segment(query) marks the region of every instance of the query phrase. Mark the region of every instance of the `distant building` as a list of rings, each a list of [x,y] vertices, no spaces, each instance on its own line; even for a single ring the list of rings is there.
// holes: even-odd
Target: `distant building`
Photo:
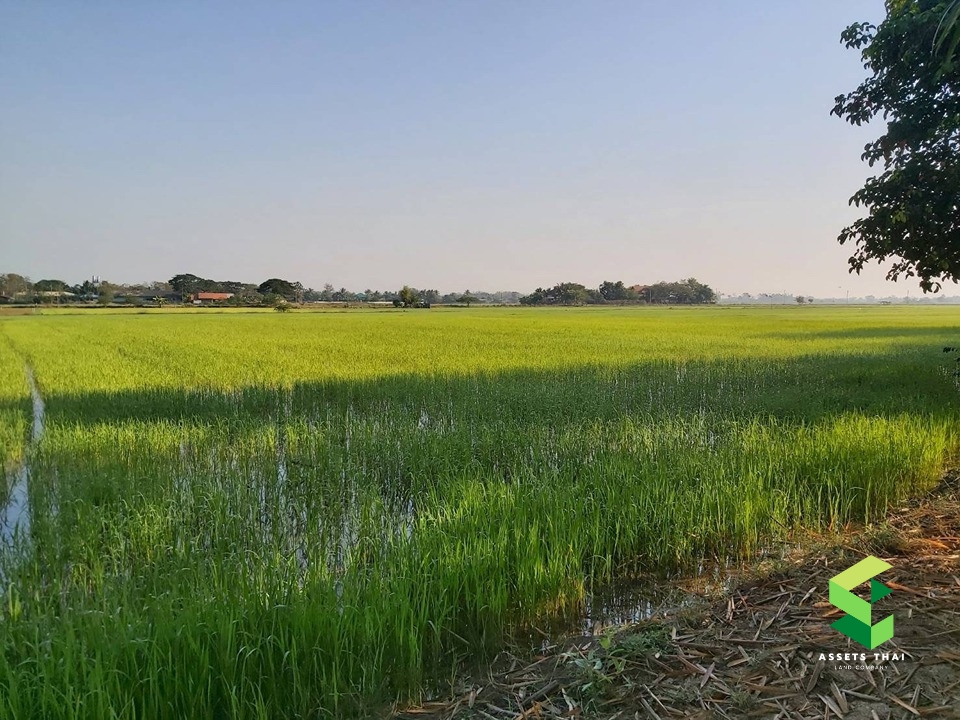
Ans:
[[[190,302],[194,304],[200,304],[225,301],[233,297],[234,293],[214,292],[199,292],[188,296]]]

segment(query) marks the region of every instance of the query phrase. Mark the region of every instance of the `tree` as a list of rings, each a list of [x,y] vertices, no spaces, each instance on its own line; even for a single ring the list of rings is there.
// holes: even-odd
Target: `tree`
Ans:
[[[95,299],[98,294],[98,290],[97,285],[90,280],[85,280],[82,284],[76,285],[68,289],[82,300],[88,300]]]
[[[797,295],[795,299],[798,304],[802,305],[806,303],[808,299],[804,296],[800,295]]]
[[[182,297],[194,293],[199,292],[204,281],[204,279],[192,274],[179,274],[171,278],[168,282],[175,292],[180,293]]]
[[[302,286],[298,283],[294,283],[278,278],[272,278],[265,281],[258,286],[257,291],[262,294],[267,295],[277,295],[287,299],[293,298],[302,292]]]
[[[215,283],[217,287],[214,291],[227,293],[231,293],[235,295],[245,292],[248,288],[246,284],[238,281],[223,281]]]
[[[690,298],[690,302],[694,304],[706,304],[715,303],[717,299],[715,291],[707,285],[698,281],[694,278],[688,278],[682,282],[689,291]]]
[[[567,305],[579,305],[586,304],[590,298],[590,296],[585,286],[578,283],[560,283],[555,288],[557,298],[560,304]]]
[[[234,295],[251,292],[256,286],[237,281],[217,281],[187,273],[174,276],[166,283],[153,283],[148,287],[141,288],[145,291],[152,291],[167,292],[167,287],[180,294],[183,300],[189,295],[201,292],[211,292],[230,293]]]
[[[4,295],[13,298],[21,294],[25,295],[29,293],[32,288],[32,284],[29,278],[15,273],[8,273],[4,274],[0,274],[0,295]]]
[[[604,281],[598,288],[599,293],[603,300],[607,302],[611,302],[624,301],[628,299],[628,294],[633,292],[630,288],[626,288],[622,281],[613,282],[609,281]]]
[[[116,290],[115,286],[107,282],[101,282],[98,287],[98,303],[103,306],[106,306],[112,303],[116,294]]]
[[[472,294],[468,289],[464,293],[457,298],[458,303],[464,304],[468,307],[472,304],[477,302],[478,298]]]
[[[526,305],[581,305],[602,300],[600,292],[588,290],[584,285],[577,283],[560,283],[549,289],[538,288],[530,295],[519,298],[520,303]]]
[[[548,298],[548,291],[541,287],[538,287],[534,292],[528,295],[522,296],[518,299],[521,305],[540,305],[547,304]]]
[[[414,288],[404,285],[398,294],[398,299],[403,307],[413,307],[418,302],[419,296],[419,292]]]
[[[694,278],[690,278],[677,282],[661,282],[651,285],[647,291],[650,302],[660,304],[708,304],[716,302],[716,293],[707,285],[700,282]]]
[[[859,22],[848,27],[841,36],[847,47],[861,51],[865,68],[872,73],[854,92],[837,96],[832,113],[858,127],[878,117],[885,121],[886,133],[865,146],[862,157],[871,167],[880,162],[884,172],[870,179],[851,199],[851,204],[867,209],[868,215],[842,230],[837,240],[842,244],[853,242],[856,248],[849,260],[851,271],[859,273],[868,262],[894,260],[886,278],[917,277],[924,292],[939,291],[942,281],[960,279],[960,65],[956,33],[960,33],[956,0],[887,0],[887,18],[878,26]]]
[[[66,291],[68,287],[64,281],[58,280],[48,279],[46,280],[40,280],[33,284],[34,291],[39,292],[54,292],[61,293]]]

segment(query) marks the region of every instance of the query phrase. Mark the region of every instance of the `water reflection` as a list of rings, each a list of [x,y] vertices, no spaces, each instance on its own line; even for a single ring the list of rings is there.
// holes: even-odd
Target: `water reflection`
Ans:
[[[0,535],[4,546],[13,546],[19,538],[29,538],[30,528],[29,494],[28,489],[30,470],[26,458],[14,473],[6,504],[0,511]],[[26,367],[26,375],[31,393],[33,414],[30,441],[31,447],[40,441],[44,431],[45,409],[43,400],[36,385],[32,371]]]

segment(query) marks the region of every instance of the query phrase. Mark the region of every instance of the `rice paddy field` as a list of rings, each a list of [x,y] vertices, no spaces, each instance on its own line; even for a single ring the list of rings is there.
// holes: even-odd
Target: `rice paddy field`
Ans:
[[[960,341],[960,310],[948,307],[509,309],[261,313],[107,312],[0,317],[0,453],[8,489],[28,477],[29,527],[10,531],[0,549],[0,718],[304,718],[376,716],[393,702],[419,697],[531,626],[581,616],[587,596],[605,583],[686,570],[704,558],[747,559],[795,529],[835,527],[878,519],[888,505],[934,485],[960,449],[960,415],[952,359],[941,350]],[[44,401],[43,427],[33,440],[31,381]]]

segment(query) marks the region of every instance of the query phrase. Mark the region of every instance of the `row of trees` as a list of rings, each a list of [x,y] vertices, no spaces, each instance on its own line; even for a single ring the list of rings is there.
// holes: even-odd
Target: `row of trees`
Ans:
[[[661,282],[651,285],[626,286],[622,281],[605,281],[596,289],[590,288],[578,283],[561,283],[547,289],[538,288],[532,293],[518,299],[520,303],[526,305],[574,305],[597,304],[682,304],[686,305],[715,303],[717,299],[716,293],[707,285],[700,282],[693,277],[675,282]]]
[[[368,289],[356,292],[326,284],[322,289],[305,288],[302,283],[274,277],[257,284],[226,280],[214,280],[187,273],[175,275],[167,281],[136,284],[118,284],[92,279],[73,285],[61,280],[46,279],[33,282],[28,277],[14,273],[0,274],[0,297],[7,301],[30,303],[85,302],[143,304],[185,303],[203,293],[223,293],[232,296],[215,302],[225,305],[242,306],[276,305],[280,303],[327,302],[386,302],[405,307],[426,306],[433,304],[516,304],[521,296],[516,292],[458,292],[441,294],[437,289],[422,289],[406,286],[397,291]]]
[[[77,295],[81,293],[82,289],[80,285],[70,286],[61,280],[41,280],[33,283],[28,277],[14,273],[0,274],[0,295],[12,298],[22,296],[31,296],[35,293],[69,293]],[[91,281],[86,281],[83,285],[88,285]]]
[[[305,288],[300,282],[273,277],[259,284],[213,280],[190,274],[178,274],[166,282],[123,285],[92,279],[72,286],[64,281],[48,279],[32,282],[26,276],[0,273],[0,296],[20,302],[98,301],[102,304],[124,302],[132,304],[178,302],[189,302],[203,293],[222,293],[230,296],[214,301],[220,304],[242,306],[313,302],[388,302],[405,307],[428,307],[434,304],[506,304],[543,305],[627,304],[706,304],[716,302],[717,296],[710,287],[692,278],[674,282],[661,282],[647,286],[627,286],[621,281],[605,281],[597,288],[589,288],[577,283],[561,283],[551,288],[538,288],[526,297],[514,292],[487,293],[470,291],[441,294],[437,289],[422,289],[406,286],[396,291],[369,290],[354,292],[328,284],[322,289]]]
[[[232,294],[232,304],[262,304],[265,298],[269,301],[285,300],[291,302],[302,302],[307,291],[300,282],[290,281],[279,278],[271,278],[257,285],[238,281],[219,281],[201,277],[188,273],[176,275],[166,283],[174,293],[179,295],[181,300],[185,302],[201,293],[215,293]]]
[[[171,292],[168,283],[154,283],[131,285],[120,285],[93,279],[86,280],[81,283],[73,285],[58,279],[44,279],[33,282],[28,277],[14,273],[0,274],[0,297],[17,302],[45,302],[50,303],[69,300],[81,300],[86,301],[97,300],[104,303],[112,302],[116,297],[125,295],[152,296]]]
[[[398,291],[382,291],[369,288],[363,291],[351,291],[342,286],[338,291],[332,284],[325,284],[323,289],[305,288],[300,282],[271,278],[258,285],[245,284],[231,281],[215,281],[188,274],[174,276],[169,282],[171,288],[185,296],[201,292],[213,292],[234,293],[237,302],[245,304],[271,303],[278,300],[290,302],[387,302],[406,307],[423,306],[428,307],[433,304],[468,304],[481,302],[504,304],[517,303],[521,294],[513,292],[487,293],[458,292],[442,294],[437,289],[420,289],[406,285]]]

